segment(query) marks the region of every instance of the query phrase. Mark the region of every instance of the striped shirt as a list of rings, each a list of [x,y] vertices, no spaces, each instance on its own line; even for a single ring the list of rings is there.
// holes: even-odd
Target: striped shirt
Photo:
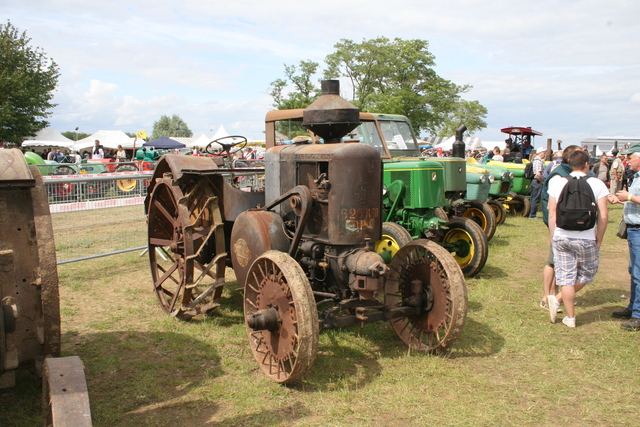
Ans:
[[[640,205],[633,202],[625,202],[624,207],[623,216],[625,223],[635,225],[640,225]],[[633,181],[628,190],[628,192],[634,196],[640,196],[640,171],[634,175]]]

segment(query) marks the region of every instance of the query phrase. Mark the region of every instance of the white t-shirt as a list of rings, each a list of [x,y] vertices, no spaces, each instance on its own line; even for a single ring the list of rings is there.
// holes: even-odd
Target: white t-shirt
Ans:
[[[554,237],[564,237],[576,239],[596,240],[596,226],[588,230],[565,230],[559,227],[556,227],[554,233]],[[549,182],[548,192],[549,196],[554,198],[557,202],[560,195],[564,187],[568,181],[563,177],[559,175],[555,175]],[[592,188],[596,200],[598,200],[609,195],[609,190],[603,182],[597,178],[593,177],[588,177],[587,182]],[[573,172],[569,175],[577,177],[585,176],[584,172]]]

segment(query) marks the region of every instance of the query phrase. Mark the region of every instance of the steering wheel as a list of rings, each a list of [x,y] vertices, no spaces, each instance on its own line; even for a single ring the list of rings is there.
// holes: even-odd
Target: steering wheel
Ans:
[[[232,135],[219,138],[212,141],[206,146],[205,151],[209,154],[220,156],[221,154],[214,151],[213,146],[215,144],[219,144],[222,148],[222,152],[226,152],[228,156],[229,155],[234,154],[239,151],[243,149],[247,144],[247,138],[243,136],[235,135]],[[231,151],[232,147],[237,147],[235,150]]]

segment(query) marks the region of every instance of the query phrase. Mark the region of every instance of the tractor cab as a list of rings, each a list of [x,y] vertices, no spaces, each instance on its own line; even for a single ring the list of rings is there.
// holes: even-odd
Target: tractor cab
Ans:
[[[535,136],[542,136],[542,133],[534,130],[530,127],[516,127],[512,126],[501,129],[501,132],[507,134],[508,136],[505,140],[506,148],[509,148],[512,153],[521,153],[521,159],[528,159],[531,152],[534,148],[534,140]]]

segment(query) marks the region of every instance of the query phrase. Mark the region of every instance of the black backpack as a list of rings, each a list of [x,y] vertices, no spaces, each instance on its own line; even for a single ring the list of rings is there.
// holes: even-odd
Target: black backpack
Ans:
[[[597,218],[597,203],[593,191],[587,181],[588,177],[576,177],[570,176],[564,178],[568,181],[559,196],[556,209],[556,226],[566,230],[582,231],[590,229],[595,226]]]
[[[533,162],[530,162],[526,164],[524,171],[524,178],[530,180],[532,180],[535,176],[535,174],[533,168]]]

